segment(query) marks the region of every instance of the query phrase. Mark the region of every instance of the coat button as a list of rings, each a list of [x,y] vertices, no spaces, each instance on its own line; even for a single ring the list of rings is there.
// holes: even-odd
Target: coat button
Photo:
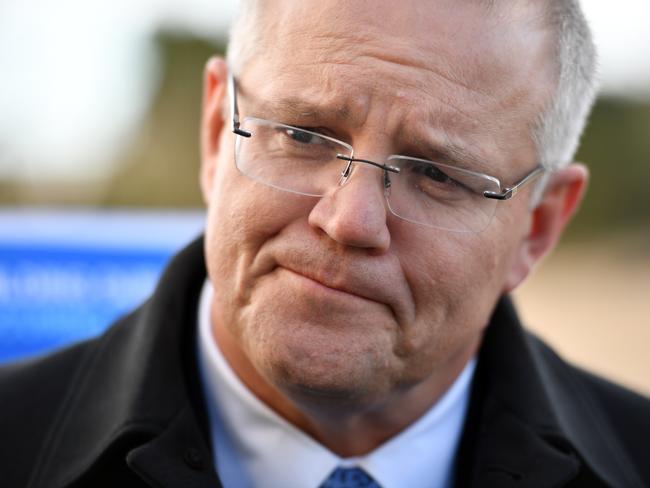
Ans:
[[[198,449],[194,448],[189,448],[185,450],[184,458],[185,462],[193,469],[198,470],[203,470],[205,467],[205,462],[204,457]]]

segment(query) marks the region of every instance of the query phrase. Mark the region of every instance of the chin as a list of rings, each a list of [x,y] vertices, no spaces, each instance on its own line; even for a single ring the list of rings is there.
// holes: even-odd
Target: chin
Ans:
[[[303,325],[288,332],[273,334],[273,340],[266,340],[251,351],[258,368],[270,383],[297,403],[307,403],[326,404],[330,401],[334,404],[365,404],[387,390],[389,374],[387,355],[382,344],[369,340],[369,336],[352,338],[342,330],[322,329],[310,330],[309,326]]]

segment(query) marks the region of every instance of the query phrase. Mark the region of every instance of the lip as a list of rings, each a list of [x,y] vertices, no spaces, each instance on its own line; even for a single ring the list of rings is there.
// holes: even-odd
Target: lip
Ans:
[[[307,282],[308,286],[315,287],[327,293],[332,293],[337,294],[342,297],[349,298],[351,297],[384,305],[384,303],[370,297],[362,295],[343,286],[333,286],[322,281],[315,277],[293,269],[281,266],[279,268],[289,272],[293,275],[298,277]]]

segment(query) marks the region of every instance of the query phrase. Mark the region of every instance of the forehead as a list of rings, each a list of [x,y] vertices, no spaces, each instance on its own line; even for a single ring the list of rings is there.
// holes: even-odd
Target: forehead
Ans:
[[[546,36],[544,11],[533,0],[401,0],[398,8],[393,0],[300,0],[266,0],[257,6],[259,21],[255,28],[260,32],[258,52],[278,56],[287,63],[328,64],[346,64],[350,67],[361,66],[374,60],[428,71],[437,76],[449,75],[450,80],[471,87],[497,88],[504,78],[512,78],[512,64],[517,63],[517,71],[528,73],[532,66],[537,70],[543,67],[541,54],[548,56],[543,41]]]
[[[254,88],[258,97],[269,102],[268,106],[294,107],[294,112],[306,114],[315,110],[345,119],[350,126],[357,128],[372,120],[372,107],[384,107],[384,131],[392,135],[407,124],[424,132],[443,132],[446,138],[471,140],[478,145],[477,137],[484,136],[479,146],[487,154],[501,145],[513,147],[525,139],[530,143],[529,130],[549,95],[553,77],[549,37],[540,12],[527,1],[502,1],[498,7],[487,8],[482,0],[403,0],[397,9],[393,1],[287,0],[263,1],[260,12],[258,56],[243,71],[255,73]]]

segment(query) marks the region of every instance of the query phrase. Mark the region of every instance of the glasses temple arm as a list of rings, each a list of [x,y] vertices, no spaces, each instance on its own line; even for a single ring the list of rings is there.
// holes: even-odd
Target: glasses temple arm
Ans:
[[[227,88],[230,101],[230,112],[232,123],[232,131],[236,134],[246,137],[251,137],[251,133],[247,131],[240,129],[240,125],[238,108],[237,99],[237,94],[234,75],[233,75],[232,71],[229,71]]]
[[[483,196],[486,198],[498,200],[507,200],[515,196],[518,192],[521,189],[532,182],[544,172],[545,168],[541,165],[540,165],[513,186],[505,188],[501,193],[486,191],[483,192]]]

